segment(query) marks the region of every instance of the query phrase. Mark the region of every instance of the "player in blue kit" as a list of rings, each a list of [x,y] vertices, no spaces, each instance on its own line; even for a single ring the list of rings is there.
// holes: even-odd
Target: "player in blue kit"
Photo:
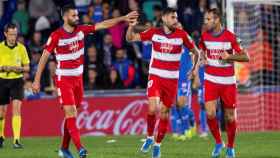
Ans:
[[[189,50],[186,48],[184,48],[184,52],[182,54],[180,62],[179,77],[178,84],[177,101],[176,106],[172,106],[171,110],[171,114],[172,130],[175,138],[180,140],[184,140],[187,138],[191,138],[193,135],[195,130],[194,125],[194,117],[193,113],[191,109],[191,80],[190,80],[188,75],[193,65],[192,64],[192,59]],[[181,24],[179,22],[177,27],[182,28]]]

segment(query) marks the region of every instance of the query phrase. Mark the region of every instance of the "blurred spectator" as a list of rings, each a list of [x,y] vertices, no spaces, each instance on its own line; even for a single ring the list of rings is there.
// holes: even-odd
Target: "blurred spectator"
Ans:
[[[154,17],[155,19],[154,8],[155,10],[154,6],[163,6],[162,0],[143,0],[141,8],[143,8],[143,12],[144,12],[147,19],[147,20],[152,21],[153,21]]]
[[[98,54],[96,47],[93,45],[91,45],[88,49],[87,47],[86,55],[85,60],[86,58],[85,65],[85,74],[84,72],[85,76],[84,75],[86,81],[88,78],[88,72],[89,68],[95,68],[98,74],[98,78],[99,76],[100,80],[102,80],[106,73],[106,69],[103,63],[102,62],[101,58]]]
[[[41,32],[34,32],[32,36],[32,38],[29,45],[29,48],[31,52],[36,52],[41,53],[43,49],[42,36]]]
[[[103,20],[109,19],[111,15],[109,14],[111,14],[110,11],[110,4],[108,2],[104,2],[102,5],[103,15]]]
[[[143,85],[146,85],[148,80],[148,73],[150,62],[152,50],[152,42],[150,41],[145,41],[141,43],[142,45],[142,52],[141,69],[142,73],[143,77],[142,75],[142,80],[144,81]],[[151,27],[152,24],[149,22],[148,22],[145,24],[149,27]]]
[[[54,77],[55,79],[56,64],[55,60],[51,60],[48,62],[48,66],[47,71],[44,78],[42,82],[44,82],[43,84],[43,88],[45,93],[53,96],[56,96],[56,91],[55,82]]]
[[[106,84],[108,89],[122,89],[124,88],[122,80],[121,80],[119,72],[114,68],[111,68],[109,74],[108,73],[109,78],[108,82]]]
[[[116,25],[108,29],[110,34],[111,34],[113,41],[113,45],[117,48],[122,48],[123,44],[124,36],[124,30],[126,26],[126,24],[122,22],[121,22]],[[114,9],[112,13],[112,18],[120,17],[121,15],[119,9]]]
[[[235,24],[236,25],[235,30],[236,33],[237,31],[237,35],[241,40],[242,38],[242,43],[245,48],[247,48],[253,40],[256,34],[256,27],[253,26],[255,25],[249,24],[252,22],[249,19],[249,17],[250,13],[246,12],[245,9],[243,10],[241,10],[238,12],[237,21]]]
[[[271,75],[274,69],[272,48],[268,40],[267,33],[265,32],[261,29],[260,28],[257,32],[257,35],[254,42],[247,48],[250,57],[249,66],[251,71],[254,75],[251,76],[254,77],[261,78],[263,77],[264,79],[260,79],[260,81],[266,82],[268,83],[256,83],[259,84],[269,84],[273,81],[270,81],[270,79],[266,79],[264,78],[269,76],[270,73]]]
[[[32,80],[27,80],[26,82],[25,80],[24,87],[24,98],[28,99],[26,100],[40,99],[40,95],[41,97],[42,93],[36,93],[36,94],[32,92]]]
[[[102,4],[102,0],[93,0],[94,2],[93,13],[92,18],[94,22],[94,23],[101,22],[103,19],[103,11]]]
[[[39,52],[31,52],[31,56],[30,69],[30,74],[32,79],[33,79],[37,70],[39,61],[41,56],[41,53]]]
[[[24,36],[20,35],[18,35],[18,37],[17,41],[23,44],[25,44],[26,40],[25,40]]]
[[[125,88],[132,88],[133,84],[133,82],[135,75],[135,69],[131,61],[127,59],[125,50],[121,48],[116,51],[116,59],[113,64],[113,66],[120,74],[120,76],[123,82]]]
[[[100,86],[103,84],[98,83],[98,74],[96,69],[97,68],[92,65],[90,65],[88,69],[87,75],[88,77],[85,84],[85,90],[93,90],[100,89]]]
[[[92,24],[92,20],[91,19],[88,15],[89,14],[84,14],[82,17],[82,23],[85,24]]]
[[[128,7],[130,11],[138,11],[139,9],[139,5],[137,1],[138,0],[128,0]]]
[[[84,14],[87,12],[88,7],[92,0],[75,0],[74,3],[75,1],[75,6],[76,6],[79,12],[79,13]]]
[[[160,27],[162,24],[161,17],[162,13],[162,9],[160,5],[155,5],[153,8],[154,19],[153,20],[153,26],[156,27]]]
[[[56,8],[52,0],[30,0],[29,3],[29,13],[30,17],[34,19],[38,19],[40,17],[45,16],[43,17],[47,17],[52,21],[57,21],[59,19],[58,12],[57,13]]]
[[[112,55],[115,53],[116,49],[113,45],[112,42],[112,38],[111,34],[105,34],[103,40],[102,50],[103,52],[102,51],[103,58],[103,62],[104,64],[107,68],[111,66],[112,62],[111,64],[112,60]]]
[[[27,36],[29,29],[28,22],[29,24],[29,16],[27,11],[26,10],[26,4],[24,0],[19,0],[17,4],[17,11],[13,13],[12,19],[13,23],[17,24],[19,29],[20,34],[25,35],[23,36]]]
[[[177,1],[178,11],[177,9],[178,17],[179,21],[183,24],[183,28],[189,33],[191,34],[192,32],[196,30],[200,30],[200,28],[196,25],[201,21],[197,14],[199,11],[198,5],[199,1],[186,0],[179,0]],[[205,0],[199,0],[204,2],[205,4],[206,0]]]

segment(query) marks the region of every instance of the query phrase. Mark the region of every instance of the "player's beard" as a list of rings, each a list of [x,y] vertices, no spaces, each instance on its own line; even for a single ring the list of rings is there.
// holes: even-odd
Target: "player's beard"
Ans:
[[[162,23],[172,32],[175,30],[176,26],[176,24],[169,25],[166,23]]]
[[[78,25],[78,21],[73,21],[69,20],[68,23],[71,27],[76,27]]]

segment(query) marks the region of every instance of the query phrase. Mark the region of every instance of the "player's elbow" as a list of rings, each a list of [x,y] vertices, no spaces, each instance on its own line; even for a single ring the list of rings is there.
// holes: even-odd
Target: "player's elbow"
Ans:
[[[249,62],[250,60],[250,59],[248,55],[245,55],[244,60],[244,62]]]

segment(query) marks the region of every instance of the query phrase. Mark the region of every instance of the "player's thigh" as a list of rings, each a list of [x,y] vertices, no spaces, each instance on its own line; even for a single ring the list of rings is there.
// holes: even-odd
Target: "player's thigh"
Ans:
[[[223,102],[223,107],[228,109],[235,109],[236,107],[236,101],[237,89],[236,85],[223,85],[220,92],[220,95]]]
[[[10,85],[10,81],[6,79],[1,79],[0,77],[0,106],[4,106],[10,103],[10,88],[8,86]]]
[[[77,80],[77,82],[78,82],[74,89],[74,94],[75,104],[77,107],[78,108],[81,106],[83,99],[84,92],[83,83],[82,79]]]
[[[71,80],[61,78],[63,79],[56,81],[57,88],[57,92],[59,101],[59,103],[63,106],[75,105],[74,90],[73,83],[72,84]]]
[[[151,75],[148,77],[147,90],[147,95],[149,98],[152,97],[160,97],[160,78],[156,76]]]
[[[161,82],[162,92],[161,98],[163,105],[169,108],[171,108],[171,106],[175,103],[177,94],[177,88],[178,88],[177,84],[178,84],[176,80],[166,80]]]
[[[216,84],[212,82],[205,80],[204,85],[204,96],[205,102],[214,101],[212,100],[217,100],[219,96],[219,85]]]

